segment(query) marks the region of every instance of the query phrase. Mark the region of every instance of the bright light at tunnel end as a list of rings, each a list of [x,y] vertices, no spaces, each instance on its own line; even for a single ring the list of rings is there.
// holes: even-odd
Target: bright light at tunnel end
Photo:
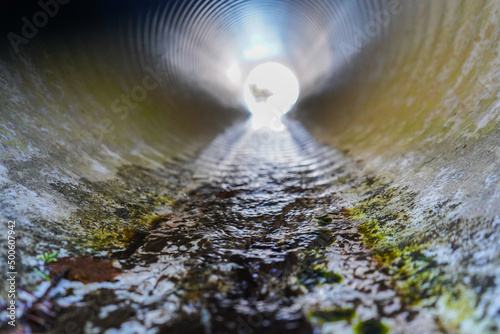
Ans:
[[[266,127],[279,132],[285,128],[281,120],[282,116],[289,112],[297,102],[300,92],[300,88],[298,80],[294,73],[288,68],[280,63],[272,62],[267,62],[256,67],[251,71],[244,85],[244,100],[249,110],[252,114],[252,125],[254,129],[258,129]]]

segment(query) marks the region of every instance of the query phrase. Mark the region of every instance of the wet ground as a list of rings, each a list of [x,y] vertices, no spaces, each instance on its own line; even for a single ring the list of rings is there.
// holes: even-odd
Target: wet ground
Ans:
[[[358,232],[356,223],[346,218],[343,202],[335,193],[330,181],[344,175],[353,164],[339,152],[316,143],[298,124],[290,123],[288,129],[280,132],[249,129],[247,124],[236,126],[222,135],[203,151],[195,161],[186,167],[192,174],[193,183],[189,184],[174,204],[172,213],[162,216],[150,232],[135,237],[127,250],[113,253],[114,262],[123,272],[111,282],[86,284],[64,280],[52,289],[51,295],[56,297],[61,308],[51,333],[294,333],[402,333],[412,332],[417,328],[422,333],[438,331],[439,324],[433,318],[419,313],[404,303],[393,287],[390,276],[380,267]]]

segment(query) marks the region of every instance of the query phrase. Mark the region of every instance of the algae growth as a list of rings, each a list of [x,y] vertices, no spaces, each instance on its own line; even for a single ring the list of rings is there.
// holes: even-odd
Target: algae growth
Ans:
[[[474,319],[474,307],[479,297],[472,289],[463,283],[464,277],[456,274],[450,275],[451,270],[443,259],[436,258],[433,250],[437,247],[448,247],[452,252],[460,248],[462,244],[451,242],[446,237],[455,233],[462,233],[464,222],[441,223],[443,236],[430,235],[414,223],[426,218],[426,225],[433,221],[437,225],[443,218],[441,211],[454,209],[458,204],[449,201],[440,203],[432,210],[424,211],[423,217],[417,218],[412,215],[412,210],[416,205],[417,194],[406,188],[393,187],[379,179],[373,178],[357,184],[357,190],[364,193],[364,199],[349,209],[344,209],[344,214],[358,223],[357,228],[364,241],[380,264],[392,277],[396,289],[405,303],[427,307],[436,307],[445,328],[457,330],[464,321]],[[481,222],[471,223],[480,226]],[[473,231],[465,231],[468,235]]]
[[[328,322],[347,321],[351,321],[356,315],[356,311],[352,308],[337,308],[329,310],[328,309],[311,312],[310,316],[313,320],[317,320],[321,324]]]
[[[365,321],[361,322],[360,322],[355,325],[353,329],[355,334],[385,334],[389,333],[389,329],[387,326],[380,322],[374,319],[373,319]]]
[[[74,240],[74,245],[78,248],[87,248],[93,251],[106,250],[123,250],[135,237],[139,233],[148,231],[161,221],[168,217],[163,213],[173,205],[174,199],[168,195],[169,186],[157,179],[151,177],[152,171],[135,166],[124,166],[118,173],[119,178],[106,181],[92,182],[83,178],[78,185],[60,182],[50,183],[52,188],[63,195],[67,200],[76,204],[80,207],[67,223],[78,232],[78,240]]]

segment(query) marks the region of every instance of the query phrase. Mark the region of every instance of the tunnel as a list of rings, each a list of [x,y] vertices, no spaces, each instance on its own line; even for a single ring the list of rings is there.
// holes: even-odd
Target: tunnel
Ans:
[[[0,309],[2,333],[201,333],[205,334],[310,333],[499,333],[500,324],[500,0],[84,0],[7,0],[0,3],[0,217],[2,224]]]

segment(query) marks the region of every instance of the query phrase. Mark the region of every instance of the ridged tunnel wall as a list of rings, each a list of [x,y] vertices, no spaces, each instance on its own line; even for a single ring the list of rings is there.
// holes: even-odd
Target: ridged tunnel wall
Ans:
[[[313,181],[337,199],[334,205],[360,235],[402,300],[422,314],[423,320],[384,320],[393,332],[410,332],[432,318],[436,325],[423,332],[472,333],[496,332],[500,323],[500,205],[500,2],[496,0],[355,0],[282,0],[114,1],[9,1],[1,5],[0,84],[0,213],[3,234],[7,221],[16,219],[20,281],[27,287],[36,283],[37,254],[57,249],[61,257],[94,254],[107,258],[130,247],[137,235],[151,229],[155,217],[175,214],[177,202],[191,197],[190,192],[204,182],[219,182],[236,165],[238,154],[248,154],[248,146],[235,144],[249,131],[245,125],[249,116],[243,101],[243,81],[254,67],[268,61],[283,63],[297,75],[301,90],[299,100],[287,118],[287,132],[307,154],[291,168],[306,165],[315,171]],[[276,143],[258,144],[280,136],[266,131],[254,144],[269,147],[264,155],[285,170],[291,145]],[[352,332],[349,321],[344,327],[329,327],[317,317],[299,331]],[[216,324],[208,326],[200,313],[205,332],[224,333]],[[237,66],[241,75],[235,80],[228,79],[228,70]],[[90,327],[105,329],[111,326],[95,322],[83,332],[92,332]],[[138,317],[145,328],[156,328],[154,322]],[[314,314],[314,306],[305,303],[302,314]],[[159,327],[161,332],[175,332],[173,327]],[[433,269],[417,270],[430,262]],[[2,262],[8,250],[2,246]],[[105,236],[103,223],[111,233]],[[400,264],[411,258],[414,264]]]

